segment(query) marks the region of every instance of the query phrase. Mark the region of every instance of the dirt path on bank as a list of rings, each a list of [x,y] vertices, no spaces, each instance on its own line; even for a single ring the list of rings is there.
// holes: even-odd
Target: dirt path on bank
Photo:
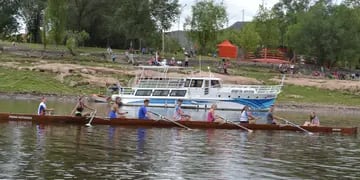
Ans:
[[[123,75],[128,76],[134,76],[137,74],[142,73],[140,69],[130,65],[124,66],[123,64],[121,69],[119,69],[108,67],[99,67],[86,65],[59,63],[50,62],[45,60],[40,61],[35,63],[24,65],[18,62],[3,62],[0,66],[10,68],[21,70],[38,71],[43,72],[47,72],[56,74],[56,79],[63,83],[66,77],[73,76],[81,77],[81,80],[73,81],[70,82],[70,86],[74,86],[82,84],[89,84],[94,85],[100,87],[105,87],[111,84],[117,83],[120,79],[115,78],[114,75],[121,76]],[[211,76],[217,77],[222,79],[224,83],[239,84],[261,84],[261,82],[255,79],[241,76],[233,76],[215,73],[211,73]],[[179,71],[181,72],[172,72],[167,75],[170,77],[187,77],[191,76],[198,77],[210,76],[209,72],[202,72],[186,73]],[[150,70],[146,70],[146,75],[150,77],[161,77],[161,73]],[[121,86],[128,86],[127,82],[120,82]]]

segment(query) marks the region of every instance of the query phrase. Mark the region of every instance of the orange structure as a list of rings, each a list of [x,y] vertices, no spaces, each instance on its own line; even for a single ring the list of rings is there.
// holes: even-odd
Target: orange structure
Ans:
[[[219,55],[217,56],[224,58],[237,58],[238,54],[238,47],[232,44],[227,40],[226,40],[221,43],[217,45],[218,49],[218,53]]]

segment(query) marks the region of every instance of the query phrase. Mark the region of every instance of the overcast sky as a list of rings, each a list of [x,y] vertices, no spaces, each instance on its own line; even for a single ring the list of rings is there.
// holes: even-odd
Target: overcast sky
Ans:
[[[263,0],[223,0],[224,4],[225,4],[228,15],[229,21],[229,25],[231,25],[235,22],[238,21],[242,21],[243,17],[243,15],[242,11],[244,10],[244,20],[246,21],[250,21],[257,12],[260,4],[262,4]],[[183,8],[181,15],[180,25],[180,29],[183,29],[183,24],[186,17],[191,15],[191,6],[195,4],[196,0],[179,0],[179,2]],[[271,7],[280,0],[264,0],[264,3],[266,7]],[[178,20],[177,22],[173,24],[171,30],[178,30]],[[221,0],[213,0],[216,2],[221,2]]]

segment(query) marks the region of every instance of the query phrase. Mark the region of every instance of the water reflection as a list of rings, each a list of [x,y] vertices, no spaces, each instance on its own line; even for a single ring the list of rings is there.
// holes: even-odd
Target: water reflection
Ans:
[[[137,151],[138,155],[142,155],[144,151],[145,141],[146,133],[146,129],[144,128],[138,128],[137,131]]]
[[[360,153],[359,135],[351,136],[345,136],[337,134],[316,134],[311,136],[298,132],[256,131],[252,133],[236,130],[195,130],[189,131],[178,128],[165,129],[157,128],[134,128],[103,126],[95,126],[91,127],[67,125],[46,126],[23,122],[12,122],[10,123],[0,123],[0,179],[62,179],[66,178],[87,179],[227,179],[334,179],[338,177],[353,179],[360,177],[359,169]],[[360,126],[357,115],[351,115],[341,120],[341,124]],[[320,113],[324,124],[338,125],[338,121],[331,119],[342,115],[332,113],[329,117]],[[290,119],[299,119],[303,118],[303,113],[287,113],[282,114]],[[23,110],[33,112],[33,108],[24,108],[35,102],[26,101],[21,103],[15,102],[16,106],[23,106]],[[69,104],[55,104],[60,112],[67,113]],[[170,116],[172,110],[154,108],[153,110]],[[207,114],[203,111],[193,111],[193,115],[200,119]],[[237,118],[237,112],[222,112],[229,118]],[[135,116],[137,112],[133,107],[126,110]],[[12,110],[0,103],[0,107],[4,107],[3,111]]]

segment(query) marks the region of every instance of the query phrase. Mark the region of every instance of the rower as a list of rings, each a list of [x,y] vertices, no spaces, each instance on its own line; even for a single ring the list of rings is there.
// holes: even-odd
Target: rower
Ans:
[[[38,115],[46,115],[46,111],[53,111],[53,109],[48,109],[46,106],[46,101],[47,101],[46,97],[42,97],[41,100],[41,101],[38,107]]]
[[[248,106],[244,106],[244,107],[241,111],[240,119],[240,123],[249,124],[250,119],[251,120],[255,121],[256,118],[253,116],[252,115],[250,111],[250,108]]]
[[[217,106],[216,104],[212,104],[210,109],[209,110],[207,118],[208,123],[209,122],[215,122],[224,123],[224,120],[220,117],[215,114],[215,109],[216,111]]]
[[[273,124],[275,125],[280,124],[276,121],[279,120],[275,117],[274,117],[273,113],[274,109],[274,105],[271,105],[269,111],[268,111],[266,119],[267,119],[267,124]]]
[[[140,108],[138,112],[138,119],[142,120],[146,120],[150,119],[150,114],[147,109],[148,106],[150,101],[147,98],[146,100],[145,98],[144,103]]]
[[[310,115],[310,121],[305,121],[304,125],[302,126],[320,126],[320,121],[315,112],[311,112]]]
[[[88,106],[84,103],[84,96],[81,96],[78,100],[78,102],[76,106],[76,107],[71,114],[75,114],[74,115],[79,117],[84,116],[88,116],[92,113],[89,112],[83,113],[84,109],[86,108],[90,110],[95,111],[95,109]]]
[[[115,102],[111,105],[111,109],[109,113],[109,118],[112,119],[118,118],[118,114],[119,116],[123,116],[129,112],[125,112],[123,113],[119,111],[121,106],[122,106],[121,98],[120,97],[116,97]]]
[[[177,101],[177,105],[175,105],[174,114],[174,116],[173,116],[176,121],[189,121],[191,118],[191,116],[189,115],[184,114],[184,113],[181,107],[183,101],[182,99],[178,99]]]

